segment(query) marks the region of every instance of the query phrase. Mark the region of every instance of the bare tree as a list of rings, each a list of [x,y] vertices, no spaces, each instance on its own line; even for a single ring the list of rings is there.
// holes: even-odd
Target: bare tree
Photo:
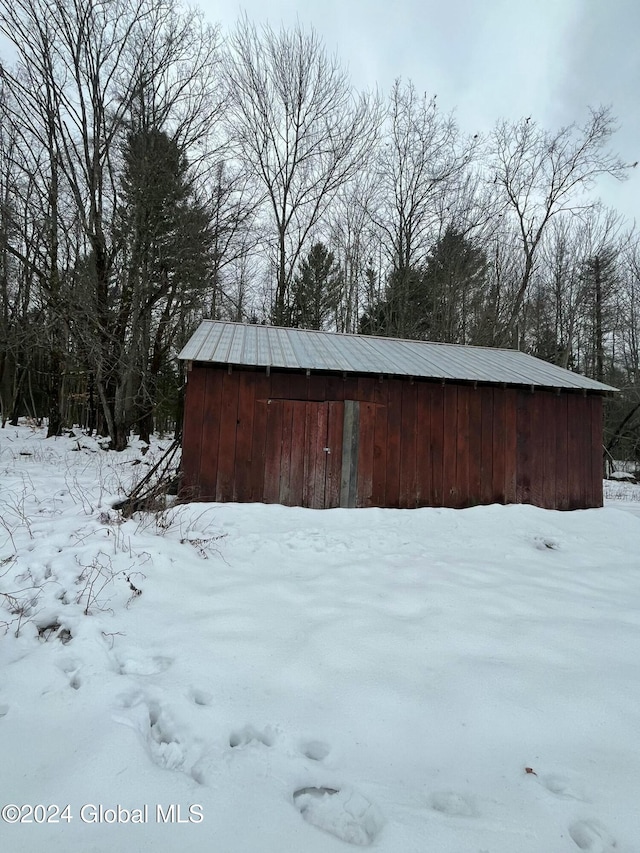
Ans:
[[[226,61],[226,76],[229,93],[229,123],[239,157],[247,169],[251,170],[263,188],[273,237],[276,284],[271,316],[275,323],[288,325],[290,318],[290,285],[307,240],[341,186],[366,165],[380,122],[380,110],[377,98],[354,94],[345,72],[336,59],[328,55],[315,31],[305,32],[298,24],[293,31],[275,31],[267,25],[259,31],[244,17],[229,40]]]
[[[143,111],[151,126],[169,131],[180,148],[189,146],[201,160],[210,154],[210,130],[218,115],[219,99],[216,95],[217,35],[195,14],[181,12],[172,0],[33,0],[19,0],[0,9],[0,31],[13,43],[19,57],[15,71],[3,70],[4,81],[14,96],[14,120],[23,133],[28,149],[36,151],[33,174],[41,180],[48,228],[47,258],[40,271],[55,324],[70,322],[90,367],[102,406],[103,419],[114,446],[119,449],[126,445],[132,397],[122,333],[123,300],[132,292],[120,287],[121,232],[118,228],[122,140],[131,126],[131,117]],[[61,332],[53,344],[50,376],[62,379]],[[62,263],[59,242],[74,230],[76,255]],[[75,300],[61,304],[63,270],[75,283]],[[51,404],[49,429],[59,430],[61,419]],[[80,282],[83,288],[82,297],[77,299]]]
[[[504,213],[513,219],[518,233],[521,268],[518,284],[503,324],[502,344],[512,341],[518,319],[534,270],[543,237],[554,218],[563,213],[583,213],[596,203],[587,194],[599,176],[606,174],[623,180],[629,167],[609,149],[609,142],[615,130],[615,122],[608,108],[591,109],[589,118],[583,126],[572,124],[552,133],[540,128],[530,117],[516,123],[500,122],[493,131],[491,142],[490,179],[501,196]]]

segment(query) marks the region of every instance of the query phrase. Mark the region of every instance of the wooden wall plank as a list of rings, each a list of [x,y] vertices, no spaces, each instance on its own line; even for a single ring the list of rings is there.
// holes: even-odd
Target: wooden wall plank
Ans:
[[[396,379],[388,379],[387,425],[386,468],[386,506],[394,508],[399,507],[400,479],[400,446],[402,426],[402,393],[401,382]]]
[[[529,503],[542,507],[543,496],[545,433],[545,426],[543,417],[544,411],[544,392],[538,389],[533,394],[528,395],[530,432],[529,436],[530,450],[530,480]]]
[[[281,400],[270,398],[267,405],[267,410],[263,496],[262,500],[266,503],[279,503],[282,436],[282,423],[283,409]]]
[[[603,504],[603,400],[601,396],[592,395],[589,399],[591,415],[591,454],[592,464],[591,468],[592,488],[592,506],[600,508]]]
[[[218,470],[216,488],[216,500],[224,502],[233,500],[235,470],[236,440],[239,388],[239,373],[235,372],[230,373],[224,372],[222,382],[222,395],[220,403],[220,434],[218,454]]]
[[[205,395],[207,369],[195,366],[187,374],[183,421],[180,497],[186,500],[199,497],[199,484],[201,461],[201,449],[204,401]]]
[[[340,401],[328,401],[327,445],[330,450],[326,463],[325,504],[326,508],[340,507],[343,433],[344,417],[344,403]]]
[[[372,376],[368,376],[366,377],[359,377],[357,381],[358,386],[357,397],[358,401],[370,402],[375,402],[376,386],[378,379]]]
[[[506,485],[507,475],[507,464],[511,464],[515,477],[515,458],[507,460],[507,402],[506,389],[500,388],[495,388],[493,398],[493,419],[492,452],[493,463],[492,472],[492,486],[493,502],[504,504],[508,502]]]
[[[457,480],[457,440],[458,426],[457,422],[458,414],[458,388],[454,385],[446,384],[443,389],[444,406],[443,423],[444,434],[443,455],[443,506],[456,507],[458,503]]]
[[[217,485],[219,454],[219,446],[221,419],[221,404],[223,381],[223,375],[221,371],[209,368],[206,372],[206,384],[203,413],[200,465],[199,498],[203,500],[217,500]]]
[[[516,419],[517,431],[516,456],[516,503],[531,503],[531,471],[532,467],[531,452],[531,420],[532,414],[531,395],[529,391],[518,389],[517,394]]]
[[[444,436],[445,432],[444,421],[444,386],[440,383],[433,383],[430,389],[430,431],[431,445],[430,449],[431,461],[431,487],[430,506],[445,506],[444,489]]]
[[[476,505],[482,503],[482,393],[480,388],[470,387],[468,399],[468,490],[467,505]]]
[[[491,504],[495,499],[493,488],[493,422],[494,414],[493,409],[494,389],[490,387],[482,387],[478,389],[481,400],[481,478],[480,499],[482,504]]]
[[[314,471],[314,482],[312,508],[321,509],[325,507],[326,493],[326,474],[328,454],[328,403],[307,403],[308,406],[314,406],[316,415],[316,437]]]
[[[470,441],[469,422],[469,398],[473,389],[467,385],[458,385],[457,407],[456,464],[455,491],[455,506],[460,507],[469,506],[469,458],[470,450],[469,445]]]
[[[344,409],[340,494],[340,507],[349,508],[356,506],[357,496],[357,478],[359,435],[359,412],[360,402],[352,400],[345,400],[343,404]]]
[[[288,471],[289,485],[289,500],[291,506],[303,506],[304,472],[304,458],[306,450],[305,436],[306,420],[306,402],[290,402],[292,412],[291,435],[291,444],[289,456],[289,467]]]
[[[556,470],[556,508],[562,510],[569,509],[570,505],[568,474],[568,450],[569,440],[568,417],[568,393],[562,392],[556,400],[556,452],[555,456]]]
[[[506,503],[515,503],[517,491],[517,408],[518,393],[515,389],[506,388],[503,392],[505,400],[505,413],[504,426],[505,432],[504,443],[504,497]]]
[[[376,405],[371,402],[360,402],[359,409],[359,438],[356,507],[370,507],[372,503],[372,491]]]
[[[252,372],[238,372],[238,409],[236,435],[236,444],[233,495],[233,501],[246,502],[251,500],[253,424],[256,383],[256,374]]]
[[[377,380],[375,387],[374,399],[376,404],[375,415],[373,457],[372,488],[371,501],[374,506],[385,506],[386,496],[387,438],[388,400],[388,390],[389,384],[387,380]]]
[[[303,494],[303,501],[302,506],[312,508],[315,496],[316,453],[318,424],[317,413],[314,404],[308,402],[305,406],[305,442],[304,465]]]
[[[264,498],[265,457],[268,401],[270,397],[270,377],[264,372],[254,372],[254,405],[251,458],[251,495],[250,500],[256,502],[262,502]]]
[[[559,396],[552,392],[540,392],[542,428],[544,432],[543,450],[541,507],[551,509],[556,509],[556,440],[557,406]]]
[[[292,454],[295,458],[295,452],[293,448],[293,414],[294,408],[304,407],[304,403],[284,399],[277,404],[282,406],[282,422],[281,427],[282,435],[280,459],[279,492],[278,503],[287,506],[295,505],[294,496],[292,495],[291,480]]]
[[[416,506],[431,506],[432,476],[431,439],[431,403],[433,387],[431,383],[419,382],[416,387]]]
[[[583,411],[581,394],[577,393],[567,394],[568,440],[567,456],[568,472],[568,487],[569,509],[577,509],[583,507],[581,472],[581,467],[584,463],[581,420]]]
[[[417,399],[417,384],[406,380],[401,382],[402,394],[402,425],[400,439],[400,467],[399,504],[400,508],[415,508],[417,501],[416,468]]]

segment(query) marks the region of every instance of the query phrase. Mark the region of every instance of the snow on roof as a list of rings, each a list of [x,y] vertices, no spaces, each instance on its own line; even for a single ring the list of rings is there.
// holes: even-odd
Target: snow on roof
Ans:
[[[320,331],[206,320],[200,326],[178,356],[182,360],[250,367],[262,367],[394,376],[408,376],[443,380],[589,390],[604,393],[617,389],[516,350],[460,345],[351,334],[339,334]]]

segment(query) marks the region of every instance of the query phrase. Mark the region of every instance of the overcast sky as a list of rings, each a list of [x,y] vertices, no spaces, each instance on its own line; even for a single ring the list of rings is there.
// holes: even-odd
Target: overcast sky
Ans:
[[[348,67],[355,85],[362,88],[378,87],[386,93],[396,77],[410,78],[419,91],[438,95],[438,103],[445,112],[455,109],[460,128],[471,133],[488,131],[498,118],[516,119],[531,115],[549,130],[587,117],[587,106],[611,105],[621,127],[612,145],[628,163],[640,160],[640,0],[394,0],[250,0],[222,4],[214,0],[199,0],[209,20],[221,24],[224,33],[231,30],[241,10],[257,23],[267,20],[275,27],[296,23],[314,26],[330,51],[335,51]],[[640,224],[640,166],[623,186],[609,178],[599,189],[604,200]]]

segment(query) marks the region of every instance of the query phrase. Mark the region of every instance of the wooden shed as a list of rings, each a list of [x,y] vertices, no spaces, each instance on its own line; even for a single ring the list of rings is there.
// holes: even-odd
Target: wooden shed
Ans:
[[[570,509],[602,506],[602,399],[615,389],[517,351],[222,322],[204,321],[178,357],[186,361],[187,376],[183,436],[181,496],[195,500],[275,503],[316,508],[345,507],[462,507],[494,503],[529,503],[548,508]]]

